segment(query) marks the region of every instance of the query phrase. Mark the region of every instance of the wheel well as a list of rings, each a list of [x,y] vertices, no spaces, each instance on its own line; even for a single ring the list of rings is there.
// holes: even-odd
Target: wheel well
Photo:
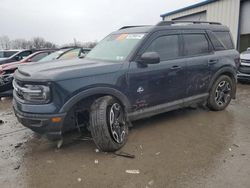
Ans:
[[[111,96],[115,98],[123,107],[125,106],[122,102],[121,100],[120,100],[116,97],[112,95],[102,94],[96,94],[84,98],[80,100],[71,107],[69,111],[68,109],[67,115],[65,118],[63,128],[63,132],[65,132],[81,127],[87,128],[88,130],[89,124],[89,118],[90,108],[94,101],[99,98],[105,96]]]
[[[232,89],[234,89],[233,96],[234,100],[236,96],[236,85],[237,81],[233,73],[229,72],[230,71],[226,71],[219,74],[219,75],[215,77],[216,78],[212,80],[212,84],[210,85],[209,90],[210,90],[215,82],[219,77],[224,75],[229,76],[232,80],[234,84],[235,87]]]

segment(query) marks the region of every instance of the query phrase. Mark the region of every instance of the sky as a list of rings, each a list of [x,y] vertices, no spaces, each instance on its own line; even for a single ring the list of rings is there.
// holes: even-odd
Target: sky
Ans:
[[[203,1],[204,0],[0,0],[0,36],[6,35],[11,39],[15,39],[19,38],[30,39],[33,37],[39,36],[44,38],[59,45],[65,44],[73,42],[74,38],[78,41],[84,42],[95,41],[100,41],[103,37],[125,25],[153,25],[160,21],[161,21],[161,14]]]

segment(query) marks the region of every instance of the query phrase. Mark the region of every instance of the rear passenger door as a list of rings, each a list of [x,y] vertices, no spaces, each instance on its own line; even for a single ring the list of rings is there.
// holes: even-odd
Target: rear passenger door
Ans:
[[[180,57],[181,47],[180,43],[181,37],[180,33],[176,31],[161,31],[155,33],[149,38],[145,44],[141,49],[137,56],[141,56],[144,52],[157,52],[160,56],[160,64],[152,64],[144,65],[140,63],[135,62],[131,62],[128,74],[129,84],[132,103],[138,108],[138,104],[142,107],[148,107],[169,102],[175,101],[181,99],[185,97],[186,80],[185,76],[186,76],[185,71],[186,65],[184,60]]]
[[[206,93],[210,82],[211,77],[210,64],[216,63],[216,59],[214,59],[214,54],[212,48],[205,31],[184,31],[182,35],[182,39],[184,44],[184,47],[183,54],[186,60],[187,66],[187,86],[186,91],[187,97],[195,96],[199,97],[199,95]]]

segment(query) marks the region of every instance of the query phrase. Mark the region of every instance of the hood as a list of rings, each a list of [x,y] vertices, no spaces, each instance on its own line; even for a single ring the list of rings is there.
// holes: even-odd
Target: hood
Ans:
[[[244,52],[240,54],[240,58],[243,59],[250,60],[250,51],[245,51],[247,52]]]
[[[1,65],[0,66],[1,66],[3,70],[8,70],[15,69],[22,63],[19,61],[15,62],[13,62]]]
[[[3,63],[7,62],[8,58],[0,58],[0,64],[5,64]]]
[[[117,71],[121,68],[122,64],[118,62],[114,63],[110,62],[105,62],[96,60],[78,59],[71,60],[61,60],[50,62],[42,62],[30,63],[24,66],[20,65],[15,73],[15,78],[30,81],[56,81],[83,77],[101,74],[106,74]]]

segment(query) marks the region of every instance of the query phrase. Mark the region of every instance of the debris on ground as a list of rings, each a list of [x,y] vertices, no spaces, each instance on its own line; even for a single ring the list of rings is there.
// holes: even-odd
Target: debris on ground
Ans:
[[[229,151],[232,151],[231,147],[230,149],[229,147]]]
[[[141,144],[140,147],[141,151],[143,148]]]
[[[161,152],[157,152],[157,153],[154,154],[156,155],[160,155]]]
[[[78,178],[77,181],[80,182],[83,180],[80,178]]]
[[[0,124],[3,124],[4,122],[4,121],[0,119]]]
[[[241,147],[239,145],[235,144],[233,144],[233,146],[237,147]]]
[[[154,184],[154,180],[152,180],[148,182],[148,185],[152,186]]]
[[[18,166],[14,167],[14,170],[18,170],[20,167],[20,165],[16,165]]]
[[[115,152],[114,154],[118,156],[124,157],[127,158],[135,158],[135,155],[126,153],[127,152]]]
[[[58,141],[57,144],[57,149],[60,149],[62,147],[63,143],[63,139],[62,139]]]
[[[246,156],[246,154],[241,154],[242,156]]]
[[[55,161],[51,160],[47,160],[46,162],[49,164],[53,163]]]
[[[100,162],[97,160],[95,160],[94,163],[97,164]]]
[[[97,153],[101,152],[99,150],[99,149],[96,148],[95,151]]]
[[[126,170],[126,173],[133,174],[139,174],[141,172],[138,170]]]
[[[78,138],[73,139],[75,140],[88,141],[92,141],[94,139],[90,137],[80,137]]]
[[[23,143],[18,143],[13,147],[17,148],[21,147]]]

